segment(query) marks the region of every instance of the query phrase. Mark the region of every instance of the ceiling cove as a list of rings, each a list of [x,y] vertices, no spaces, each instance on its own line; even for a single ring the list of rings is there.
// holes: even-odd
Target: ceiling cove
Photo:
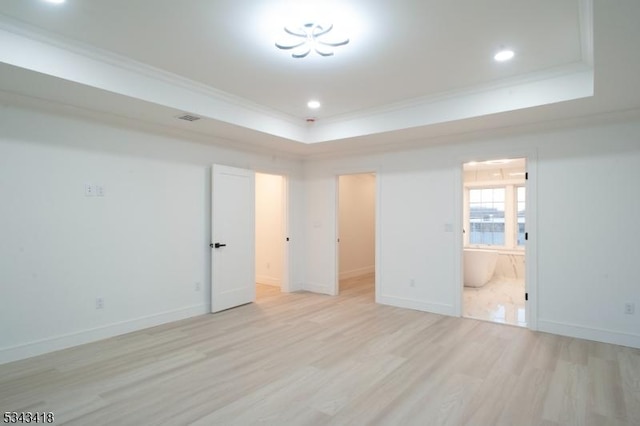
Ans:
[[[594,96],[593,45],[593,0],[578,0],[577,15],[580,50],[579,57],[574,60],[526,73],[460,87],[449,88],[417,96],[412,96],[386,103],[347,110],[308,121],[308,117],[294,114],[170,71],[91,44],[85,41],[62,35],[5,14],[0,14],[0,61],[6,64],[115,94],[184,112],[191,115],[233,125],[304,144],[316,144],[462,120]],[[273,43],[267,43],[280,62],[288,54],[275,48]],[[358,42],[354,39],[343,48],[358,49]],[[485,52],[492,58],[495,52]],[[310,58],[288,59],[302,61]],[[411,57],[406,65],[411,68]],[[324,65],[313,65],[322,70]],[[516,50],[516,59],[522,54]],[[319,57],[313,60],[332,59]],[[288,63],[278,62],[281,67]]]

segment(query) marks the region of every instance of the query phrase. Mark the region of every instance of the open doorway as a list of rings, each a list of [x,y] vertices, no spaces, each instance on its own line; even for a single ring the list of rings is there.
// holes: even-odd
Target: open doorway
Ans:
[[[527,167],[526,158],[516,158],[464,163],[463,168],[463,305],[462,314],[466,317],[519,326],[527,327],[526,302],[526,247]]]
[[[375,256],[376,204],[376,173],[359,173],[338,176],[337,231],[337,264],[336,295],[346,296],[353,294],[371,293],[371,298],[375,301]]]
[[[287,290],[286,233],[286,212],[287,208],[286,193],[286,176],[264,173],[255,173],[255,242],[256,300],[260,301]]]

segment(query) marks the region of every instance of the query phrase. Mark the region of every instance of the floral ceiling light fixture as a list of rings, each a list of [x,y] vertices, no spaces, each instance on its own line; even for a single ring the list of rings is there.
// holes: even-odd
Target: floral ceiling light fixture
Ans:
[[[321,56],[330,56],[334,55],[333,48],[345,45],[349,43],[349,39],[332,40],[328,38],[328,34],[333,28],[333,24],[322,24],[315,22],[310,22],[294,27],[285,26],[284,30],[288,35],[285,40],[275,42],[275,46],[283,50],[292,50],[292,58],[304,58],[314,51]]]

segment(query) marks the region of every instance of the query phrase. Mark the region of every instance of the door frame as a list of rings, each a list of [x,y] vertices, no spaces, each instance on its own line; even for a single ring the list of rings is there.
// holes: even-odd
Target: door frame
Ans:
[[[380,243],[381,233],[380,225],[381,221],[381,190],[380,167],[366,167],[364,168],[353,168],[341,170],[334,170],[334,203],[335,201],[334,218],[334,282],[331,295],[335,296],[339,295],[339,283],[340,279],[339,266],[339,257],[340,253],[339,240],[339,212],[339,180],[340,176],[366,174],[375,174],[375,209],[374,216],[375,238],[374,281],[375,302],[379,304],[380,284],[380,280],[379,276],[381,261]]]
[[[525,317],[528,329],[538,330],[537,241],[537,150],[533,149],[499,150],[485,148],[477,151],[466,154],[457,158],[457,166],[455,176],[456,183],[455,188],[455,210],[457,214],[457,219],[454,228],[456,230],[454,266],[454,314],[462,318],[463,310],[463,238],[464,206],[464,187],[463,164],[473,161],[486,161],[501,158],[524,158],[526,163],[526,170],[529,178],[525,181],[526,195],[526,211],[525,215],[526,231],[529,237],[525,246],[525,292],[529,295],[526,302]]]

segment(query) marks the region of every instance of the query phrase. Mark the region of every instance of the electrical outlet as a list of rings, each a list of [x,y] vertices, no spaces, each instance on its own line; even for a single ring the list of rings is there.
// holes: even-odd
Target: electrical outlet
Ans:
[[[87,183],[85,183],[85,196],[87,197],[91,197],[95,196],[95,194],[96,190],[94,185]]]
[[[98,297],[95,302],[96,304],[96,309],[103,309],[104,307],[104,299],[102,297]]]
[[[415,287],[415,279],[411,278],[409,281],[409,286],[411,287]]]
[[[626,304],[625,302],[624,312],[625,314],[632,315],[635,313],[635,304],[632,302],[627,302]]]
[[[195,282],[194,289],[194,291],[198,292],[199,290],[200,292],[201,286],[200,282]]]
[[[95,192],[97,197],[104,197],[105,195],[105,189],[103,185],[95,185]]]

